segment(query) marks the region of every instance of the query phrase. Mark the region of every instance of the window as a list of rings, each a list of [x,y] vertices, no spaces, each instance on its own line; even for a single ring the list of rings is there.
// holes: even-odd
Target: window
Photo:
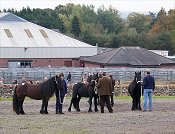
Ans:
[[[29,38],[33,38],[33,36],[29,29],[24,29],[24,30]]]
[[[8,67],[12,68],[10,67],[15,68],[31,68],[32,66],[32,61],[31,60],[27,61],[29,60],[23,60],[25,61],[21,60],[17,61],[19,60],[15,61],[11,60],[13,61],[8,61]]]
[[[13,36],[10,31],[9,29],[4,29],[5,32],[8,37],[9,38],[13,38]]]
[[[42,29],[39,30],[43,37],[45,38],[49,38],[46,32]]]
[[[64,61],[64,65],[67,67],[72,67],[72,61]]]

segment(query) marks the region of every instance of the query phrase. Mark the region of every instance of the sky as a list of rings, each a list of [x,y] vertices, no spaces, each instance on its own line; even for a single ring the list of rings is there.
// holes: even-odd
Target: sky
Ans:
[[[156,12],[160,11],[161,7],[165,8],[166,11],[169,11],[169,9],[175,9],[175,0],[0,0],[0,8],[1,12],[3,9],[13,8],[17,10],[21,10],[23,7],[27,7],[28,6],[31,8],[42,8],[40,9],[49,8],[54,9],[56,6],[60,4],[64,5],[68,3],[91,5],[94,5],[96,9],[102,5],[104,5],[107,9],[110,5],[114,7],[119,11],[132,12],[147,12],[151,11],[152,12]]]

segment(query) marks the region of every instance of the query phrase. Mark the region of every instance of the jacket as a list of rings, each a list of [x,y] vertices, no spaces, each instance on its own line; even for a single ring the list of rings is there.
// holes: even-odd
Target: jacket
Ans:
[[[98,87],[98,94],[99,96],[106,95],[111,95],[112,93],[112,83],[110,79],[106,76],[103,76],[103,77],[99,79],[97,84],[96,85],[97,89]]]
[[[155,86],[155,81],[153,76],[149,75],[148,75],[144,77],[143,82],[143,88],[146,89],[152,89],[154,92]]]
[[[66,93],[67,95],[67,84],[65,80],[63,78],[62,82],[63,86],[62,85],[63,88],[59,90],[58,88],[56,91],[56,97],[60,97],[58,96],[63,97],[65,96]],[[59,94],[60,92],[60,96]]]

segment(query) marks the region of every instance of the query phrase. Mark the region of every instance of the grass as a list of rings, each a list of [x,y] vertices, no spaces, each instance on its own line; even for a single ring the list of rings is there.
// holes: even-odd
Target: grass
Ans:
[[[133,99],[129,96],[114,96],[114,99],[119,100],[130,100]],[[175,96],[153,96],[153,99],[175,99]],[[12,101],[12,97],[7,98],[5,97],[0,97],[0,101]],[[55,95],[54,97],[51,97],[51,100],[55,100],[56,99]],[[26,97],[25,100],[30,100],[30,98]],[[72,98],[70,97],[65,98],[69,100]]]

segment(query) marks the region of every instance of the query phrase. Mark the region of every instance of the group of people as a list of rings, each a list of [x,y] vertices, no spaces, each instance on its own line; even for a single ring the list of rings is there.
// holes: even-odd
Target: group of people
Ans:
[[[101,75],[96,84],[96,86],[98,89],[98,93],[100,100],[100,105],[101,113],[104,113],[104,106],[106,105],[109,112],[112,113],[113,113],[113,111],[112,106],[114,105],[114,101],[113,97],[114,93],[115,80],[113,79],[112,75],[107,76],[106,72],[104,72],[99,75]],[[146,76],[144,76],[143,81],[143,86],[142,84],[144,91],[143,89],[144,100],[143,111],[147,111],[147,102],[149,99],[149,111],[152,111],[153,109],[153,105],[152,98],[153,92],[155,88],[155,82],[154,77],[150,74],[150,70],[146,70]],[[57,99],[56,100],[56,113],[63,114],[64,114],[62,111],[62,105],[64,97],[67,93],[67,85],[65,80],[64,79],[64,74],[62,73],[58,76],[62,77],[64,85],[64,88],[58,92],[56,92]],[[85,83],[87,83],[88,75],[86,74],[85,73],[83,79],[82,77],[82,82]]]
[[[98,95],[100,99],[100,105],[101,113],[104,113],[104,106],[106,105],[109,112],[112,113],[113,113],[113,111],[112,107],[114,104],[114,98],[113,100],[114,92],[115,81],[112,76],[112,75],[107,76],[106,72],[102,72],[104,73],[99,73],[99,77],[96,83],[96,87],[98,90]],[[154,77],[150,75],[150,70],[147,70],[146,73],[147,74],[143,79],[143,89],[144,100],[143,111],[147,111],[147,101],[149,98],[149,111],[152,111],[153,109],[152,97],[155,86],[155,82]],[[64,114],[63,111],[63,104],[64,98],[67,94],[67,83],[70,82],[71,82],[71,73],[69,72],[67,76],[67,78],[65,81],[64,74],[65,73],[60,73],[59,76],[61,78],[62,82],[62,89],[56,90],[56,114]],[[84,74],[82,78],[82,82],[86,84],[88,84],[88,77],[90,77],[86,74]],[[14,84],[17,84],[17,81],[14,81]],[[43,79],[46,80],[48,79]]]

